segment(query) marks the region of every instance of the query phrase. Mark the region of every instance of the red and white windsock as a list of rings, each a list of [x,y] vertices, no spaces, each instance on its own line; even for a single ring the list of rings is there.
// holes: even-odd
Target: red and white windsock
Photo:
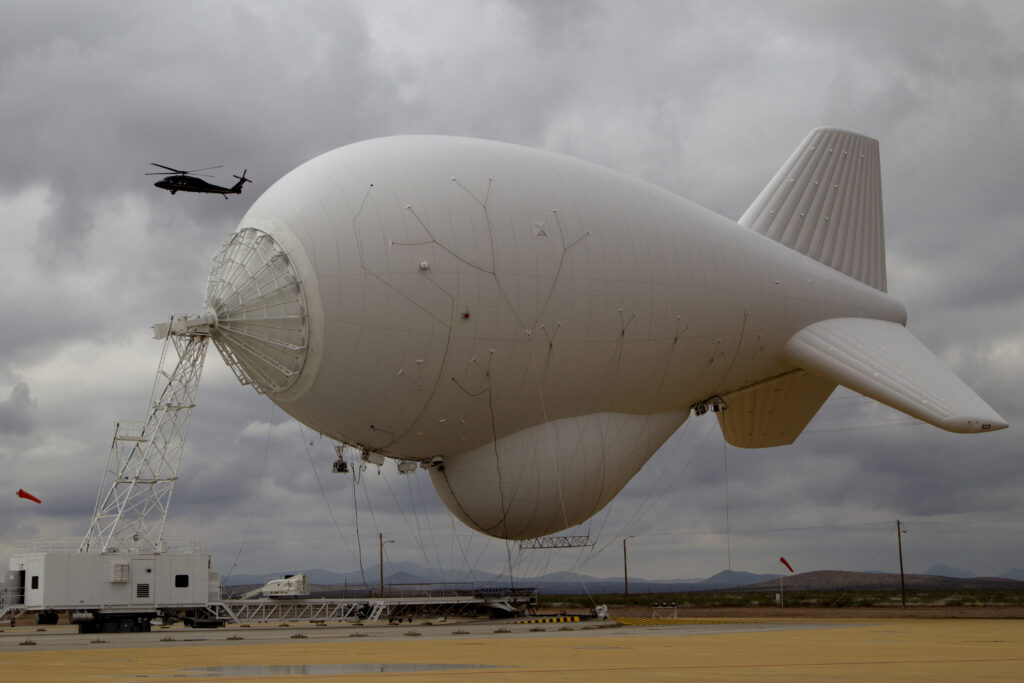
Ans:
[[[17,492],[17,496],[20,498],[27,499],[41,504],[41,500],[35,496],[27,492],[20,488]]]
[[[793,573],[795,572],[785,557],[780,557],[780,562],[785,565],[790,572]]]

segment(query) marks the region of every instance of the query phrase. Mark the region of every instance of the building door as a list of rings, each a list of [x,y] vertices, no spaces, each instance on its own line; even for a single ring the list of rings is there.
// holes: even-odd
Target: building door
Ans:
[[[151,559],[137,559],[132,562],[132,586],[131,605],[151,605],[155,603],[155,561]]]

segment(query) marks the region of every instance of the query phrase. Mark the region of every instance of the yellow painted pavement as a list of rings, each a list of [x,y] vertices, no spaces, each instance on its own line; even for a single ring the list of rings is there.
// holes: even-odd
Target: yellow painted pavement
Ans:
[[[195,644],[176,642],[133,647],[115,647],[117,635],[105,636],[110,643],[89,648],[0,652],[0,680],[11,683],[84,683],[106,681],[180,681],[188,669],[234,665],[287,666],[321,664],[404,662],[500,666],[504,668],[313,676],[281,675],[204,679],[222,681],[376,681],[396,679],[415,681],[467,680],[498,681],[628,681],[637,680],[762,681],[835,680],[937,681],[1024,680],[1024,620],[925,620],[888,619],[862,623],[815,622],[824,628],[805,628],[807,622],[793,623],[795,630],[758,630],[741,632],[695,633],[678,626],[664,628],[624,627],[603,632],[481,634],[452,637],[454,626],[417,629],[423,635],[404,639],[350,638],[344,629],[318,634],[316,639],[229,644],[222,630],[217,641]],[[777,625],[785,620],[764,620]]]

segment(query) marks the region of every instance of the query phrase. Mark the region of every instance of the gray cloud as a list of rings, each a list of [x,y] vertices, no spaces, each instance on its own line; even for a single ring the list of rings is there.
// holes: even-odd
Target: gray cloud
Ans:
[[[0,295],[0,425],[0,466],[13,482],[43,497],[42,507],[1,497],[0,551],[17,537],[79,536],[85,531],[116,419],[142,419],[159,352],[147,326],[172,314],[199,310],[212,255],[255,198],[280,176],[312,156],[352,141],[396,133],[429,132],[490,137],[571,154],[643,177],[731,217],[738,217],[810,128],[838,124],[881,140],[890,291],[907,304],[911,329],[1015,426],[1023,418],[1024,317],[1020,180],[1024,10],[1011,2],[763,3],[467,2],[449,3],[244,3],[148,5],[6,2],[0,13],[0,209],[4,284]],[[1024,564],[1017,539],[1023,527],[1021,447],[1014,429],[971,439],[911,423],[847,392],[838,392],[793,447],[747,452],[725,447],[711,416],[691,419],[608,508],[579,529],[599,537],[598,547],[578,554],[528,554],[466,530],[440,506],[424,471],[406,477],[370,468],[358,485],[330,472],[332,445],[293,425],[252,390],[240,387],[218,357],[210,355],[169,520],[169,535],[203,537],[218,568],[274,572],[287,565],[357,568],[355,487],[364,564],[375,564],[377,531],[396,537],[392,558],[500,571],[509,558],[525,573],[571,568],[597,575],[621,572],[621,537],[629,534],[631,575],[669,578],[706,575],[725,567],[774,572],[780,553],[808,568],[889,568],[895,518],[910,522],[910,565],[918,571],[941,561],[985,574]],[[240,197],[172,196],[151,187],[150,161],[188,168],[221,164],[216,181],[247,168],[254,181]]]
[[[18,384],[13,388],[9,399],[0,402],[0,434],[24,436],[32,433],[38,427],[39,421],[36,401],[31,398],[28,385],[22,382]]]

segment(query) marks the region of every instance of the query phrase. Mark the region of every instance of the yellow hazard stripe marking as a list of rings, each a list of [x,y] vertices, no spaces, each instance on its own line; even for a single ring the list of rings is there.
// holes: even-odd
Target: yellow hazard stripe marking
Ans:
[[[514,624],[527,624],[550,623],[556,623],[579,622],[580,618],[577,616],[567,616],[563,617],[558,617],[542,618],[523,620],[512,622]]]
[[[674,625],[697,624],[723,624],[746,623],[760,623],[759,621],[753,620],[731,619],[695,618],[681,618],[659,617],[650,618],[640,617],[615,617],[614,620],[620,624],[629,626],[650,625]]]

